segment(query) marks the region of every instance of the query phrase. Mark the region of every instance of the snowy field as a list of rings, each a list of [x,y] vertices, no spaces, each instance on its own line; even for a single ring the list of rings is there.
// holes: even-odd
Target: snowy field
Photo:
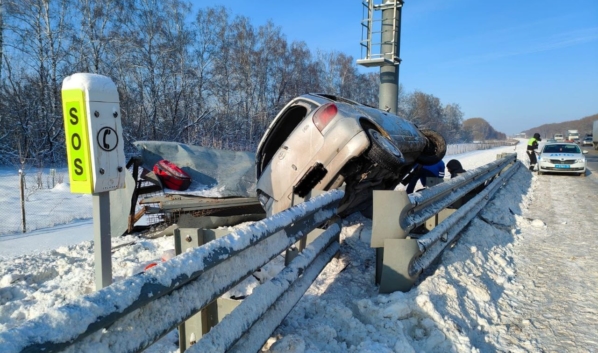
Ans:
[[[91,219],[92,215],[92,196],[84,194],[72,194],[68,185],[68,172],[66,168],[57,169],[54,178],[50,177],[49,169],[27,168],[24,172],[24,192],[27,232]],[[0,170],[0,212],[3,218],[0,227],[0,237],[7,234],[13,234],[22,232],[21,217],[21,204],[19,168],[2,166]]]
[[[441,261],[421,277],[417,286],[408,292],[379,295],[374,284],[374,251],[369,247],[371,221],[355,213],[343,221],[341,255],[330,263],[263,348],[265,352],[539,352],[598,352],[597,332],[598,282],[595,259],[590,250],[596,248],[598,241],[590,218],[582,212],[554,213],[556,208],[563,205],[558,194],[571,185],[570,178],[538,176],[522,168],[495,196],[464,232],[457,244],[441,256]],[[74,219],[87,219],[48,229],[40,229],[31,233],[0,236],[0,333],[44,312],[94,290],[91,200],[70,195],[68,188],[60,185],[47,194],[67,201]],[[133,243],[116,249],[113,254],[113,279],[117,281],[138,272],[175,247],[172,237],[149,240],[128,236],[114,239],[113,245]],[[500,152],[517,152],[520,160],[526,161],[523,143],[514,147],[505,147],[445,157],[445,163],[453,157],[461,161],[466,170],[492,162]],[[151,352],[177,352],[178,337],[175,330],[147,350]],[[588,212],[595,214],[597,178],[593,175],[575,180],[585,184],[594,206]],[[14,175],[0,172],[0,189]],[[564,204],[571,210],[576,209],[570,200]],[[570,226],[578,227],[581,232],[570,232]],[[12,197],[3,188],[1,197]]]

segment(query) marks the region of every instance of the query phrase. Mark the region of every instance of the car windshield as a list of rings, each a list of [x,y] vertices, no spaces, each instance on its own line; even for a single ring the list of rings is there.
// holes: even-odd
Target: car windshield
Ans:
[[[543,152],[546,153],[556,153],[560,152],[565,153],[580,153],[580,149],[578,146],[574,145],[555,144],[553,145],[546,145],[544,148]]]

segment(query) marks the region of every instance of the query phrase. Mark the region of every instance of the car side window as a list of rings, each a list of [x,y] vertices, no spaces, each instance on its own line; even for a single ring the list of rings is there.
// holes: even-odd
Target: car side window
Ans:
[[[301,121],[305,118],[308,113],[308,109],[306,105],[298,104],[288,108],[283,114],[279,120],[279,123],[274,127],[273,132],[269,134],[269,139],[267,143],[269,149],[264,151],[264,155],[260,165],[260,172],[267,165],[283,143]]]

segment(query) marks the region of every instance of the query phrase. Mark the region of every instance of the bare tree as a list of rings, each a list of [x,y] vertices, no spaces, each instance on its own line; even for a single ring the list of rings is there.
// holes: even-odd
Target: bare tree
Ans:
[[[3,52],[4,44],[4,11],[3,0],[0,0],[0,82],[2,78],[2,66],[4,58]]]
[[[38,144],[40,158],[48,158],[52,160],[58,160],[63,158],[64,154],[62,115],[60,104],[60,84],[67,54],[66,43],[71,26],[68,20],[68,12],[71,7],[70,0],[60,0],[52,2],[48,0],[9,0],[2,3],[10,21],[6,23],[6,29],[10,30],[11,40],[11,47],[20,55],[19,59],[27,70],[23,73],[36,84],[33,89],[36,94],[37,110],[34,115],[38,130],[41,134]]]
[[[78,23],[73,24],[79,29],[74,32],[70,50],[71,53],[76,53],[77,68],[81,71],[109,75],[111,70],[108,64],[107,48],[116,43],[118,27],[122,24],[122,19],[121,14],[125,13],[129,13],[133,5],[132,0],[79,0],[75,2]]]
[[[288,42],[280,28],[271,21],[256,28],[247,17],[233,16],[223,7],[199,8],[190,22],[191,6],[182,0],[0,0],[0,164],[19,156],[19,149],[29,160],[62,161],[66,160],[59,86],[65,77],[75,72],[91,72],[109,76],[116,82],[119,92],[125,142],[144,140],[168,140],[220,148],[247,150],[255,149],[264,131],[282,106],[295,96],[310,92],[321,92],[338,95],[373,106],[377,106],[379,78],[377,73],[360,73],[353,58],[343,53],[318,51],[315,57],[304,42]],[[464,139],[461,110],[457,104],[442,105],[438,98],[423,92],[406,93],[399,87],[399,112],[423,127],[431,126],[454,139]],[[126,152],[134,152],[131,143],[125,145]]]

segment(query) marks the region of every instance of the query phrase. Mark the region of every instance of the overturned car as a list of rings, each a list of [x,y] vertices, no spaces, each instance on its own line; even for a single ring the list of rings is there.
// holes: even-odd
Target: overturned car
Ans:
[[[270,125],[259,144],[256,155],[257,179],[257,192],[259,200],[268,215],[275,214],[299,202],[313,190],[328,190],[340,187],[345,183],[345,196],[338,209],[339,214],[344,215],[367,209],[371,204],[372,190],[393,190],[411,170],[415,163],[426,165],[434,164],[443,158],[446,151],[446,142],[439,133],[426,129],[420,129],[411,122],[391,113],[332,95],[318,94],[305,94],[290,101],[278,114]]]

